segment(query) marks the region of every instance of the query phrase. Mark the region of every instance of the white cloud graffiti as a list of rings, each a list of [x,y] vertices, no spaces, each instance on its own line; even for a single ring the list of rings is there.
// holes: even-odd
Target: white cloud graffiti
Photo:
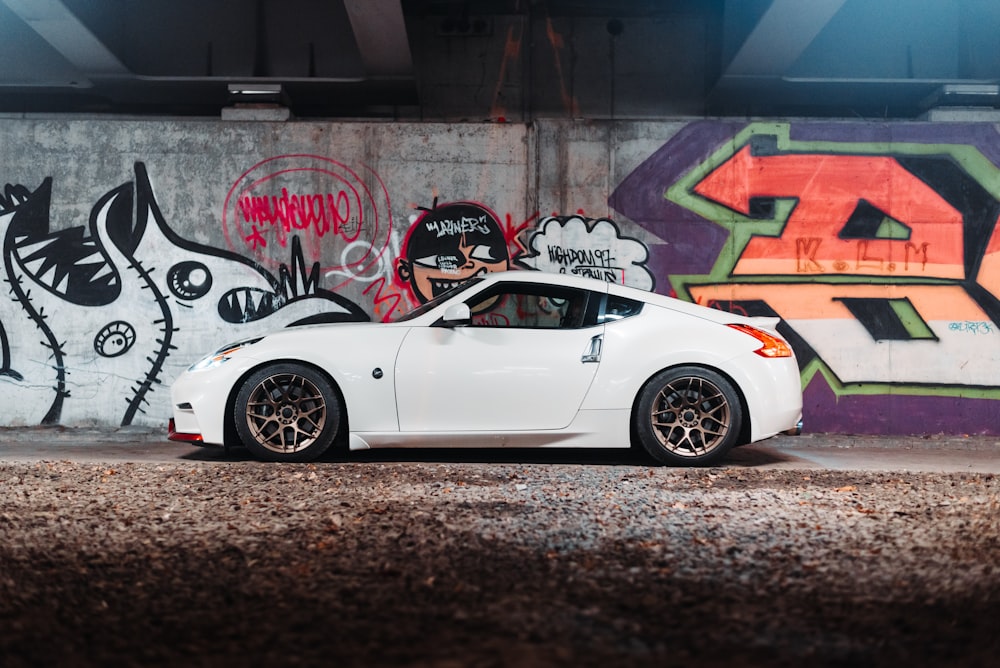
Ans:
[[[654,278],[645,265],[648,255],[646,247],[638,240],[622,236],[616,224],[608,218],[589,219],[578,216],[563,217],[551,216],[541,220],[537,230],[530,235],[528,245],[531,254],[520,258],[517,262],[529,268],[552,273],[563,273],[593,277],[646,290],[653,290]]]

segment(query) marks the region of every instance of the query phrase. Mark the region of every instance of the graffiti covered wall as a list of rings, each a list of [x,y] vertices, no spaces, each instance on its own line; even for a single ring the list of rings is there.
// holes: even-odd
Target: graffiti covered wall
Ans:
[[[185,367],[221,345],[298,323],[389,319],[434,293],[440,286],[480,271],[508,268],[510,245],[524,226],[527,147],[525,127],[358,124],[302,124],[3,120],[0,129],[0,238],[3,244],[3,290],[0,302],[0,425],[164,425],[170,414],[168,385]],[[489,193],[489,204],[451,202],[471,194]]]
[[[683,121],[628,123],[542,121],[535,124],[225,123],[210,121],[56,121],[0,120],[0,237],[3,243],[3,291],[0,300],[0,425],[163,425],[169,415],[167,386],[182,368],[224,343],[301,322],[391,319],[472,275],[511,269],[574,273],[620,282],[736,313],[778,316],[799,357],[806,396],[805,422],[810,431],[893,433],[1000,433],[995,369],[1000,317],[1000,135],[992,124]]]
[[[671,288],[680,298],[750,315],[778,315],[802,365],[806,423],[811,431],[891,433],[999,433],[998,360],[1000,213],[1000,135],[989,124],[735,123],[698,122],[687,125],[625,178],[609,199],[614,210],[661,239],[650,263],[655,276],[669,276]]]

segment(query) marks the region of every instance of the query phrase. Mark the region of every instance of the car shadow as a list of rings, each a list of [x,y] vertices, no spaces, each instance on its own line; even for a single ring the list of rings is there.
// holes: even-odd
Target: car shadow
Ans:
[[[389,448],[377,450],[356,451],[345,454],[337,453],[328,458],[324,457],[319,461],[358,462],[415,462],[438,463],[487,463],[578,464],[646,466],[655,463],[646,454],[636,449],[609,448],[605,449],[533,448],[507,448],[501,449],[479,448],[446,448],[396,449]]]
[[[572,449],[510,448],[500,449],[478,448],[385,448],[382,449],[345,452],[337,450],[329,451],[311,463],[387,463],[391,462],[410,463],[496,463],[503,464],[516,463],[651,466],[656,464],[649,456],[637,449],[604,448],[598,449]],[[221,448],[211,448],[205,447],[185,454],[181,458],[189,461],[244,462],[257,461],[246,448],[240,447],[231,448],[228,452]]]
[[[791,465],[802,462],[802,459],[781,451],[767,444],[767,440],[757,443],[735,448],[729,453],[723,462],[724,466],[739,468],[751,468],[776,467],[782,465]]]
[[[655,460],[639,448],[590,448],[584,449],[562,448],[384,448],[386,449],[351,451],[331,450],[311,463],[442,463],[459,464],[463,463],[530,464],[564,464],[614,466],[660,466]],[[719,465],[725,467],[764,467],[789,462],[796,459],[770,448],[751,445],[733,449]],[[256,461],[247,449],[238,447],[226,451],[221,448],[201,448],[181,457],[189,461],[244,462]]]

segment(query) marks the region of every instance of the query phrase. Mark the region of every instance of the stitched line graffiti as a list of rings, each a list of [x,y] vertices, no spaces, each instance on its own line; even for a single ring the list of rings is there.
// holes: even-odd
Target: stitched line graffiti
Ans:
[[[136,162],[135,179],[104,194],[92,209],[88,225],[50,230],[51,177],[33,192],[23,185],[7,185],[0,201],[0,233],[3,239],[4,275],[8,298],[0,302],[0,397],[7,409],[8,424],[46,424],[94,421],[102,406],[117,405],[117,421],[126,426],[147,415],[159,425],[169,412],[167,392],[158,392],[165,379],[217,344],[220,331],[229,336],[251,336],[286,325],[322,321],[367,320],[367,316],[355,303],[319,287],[319,264],[308,266],[298,236],[291,237],[291,262],[279,265],[277,277],[241,255],[185,241],[172,231],[156,202],[145,166]]]
[[[657,273],[669,274],[674,291],[683,298],[753,315],[779,315],[799,358],[809,405],[823,430],[837,431],[875,421],[874,431],[996,431],[987,399],[999,398],[993,337],[985,336],[1000,319],[1000,273],[998,136],[991,126],[948,126],[949,141],[942,142],[940,129],[925,124],[873,125],[824,123],[738,125],[706,122],[692,124],[621,184],[609,202],[666,241],[667,250],[653,260]],[[700,257],[681,257],[669,245],[699,245],[711,250]],[[660,205],[644,205],[639,192],[653,187],[665,196]],[[837,396],[859,396],[856,403],[822,394],[813,378],[822,377]],[[856,141],[859,130],[876,137],[869,143]],[[715,223],[711,230],[697,221]]]

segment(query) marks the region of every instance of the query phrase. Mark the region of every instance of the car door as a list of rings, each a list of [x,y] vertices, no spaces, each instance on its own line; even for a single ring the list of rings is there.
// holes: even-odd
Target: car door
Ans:
[[[439,326],[413,328],[402,344],[394,369],[400,430],[406,432],[554,430],[568,426],[577,413],[599,366],[603,329],[596,320],[599,293],[534,283],[503,283],[466,300],[474,314],[469,324],[455,327]]]

